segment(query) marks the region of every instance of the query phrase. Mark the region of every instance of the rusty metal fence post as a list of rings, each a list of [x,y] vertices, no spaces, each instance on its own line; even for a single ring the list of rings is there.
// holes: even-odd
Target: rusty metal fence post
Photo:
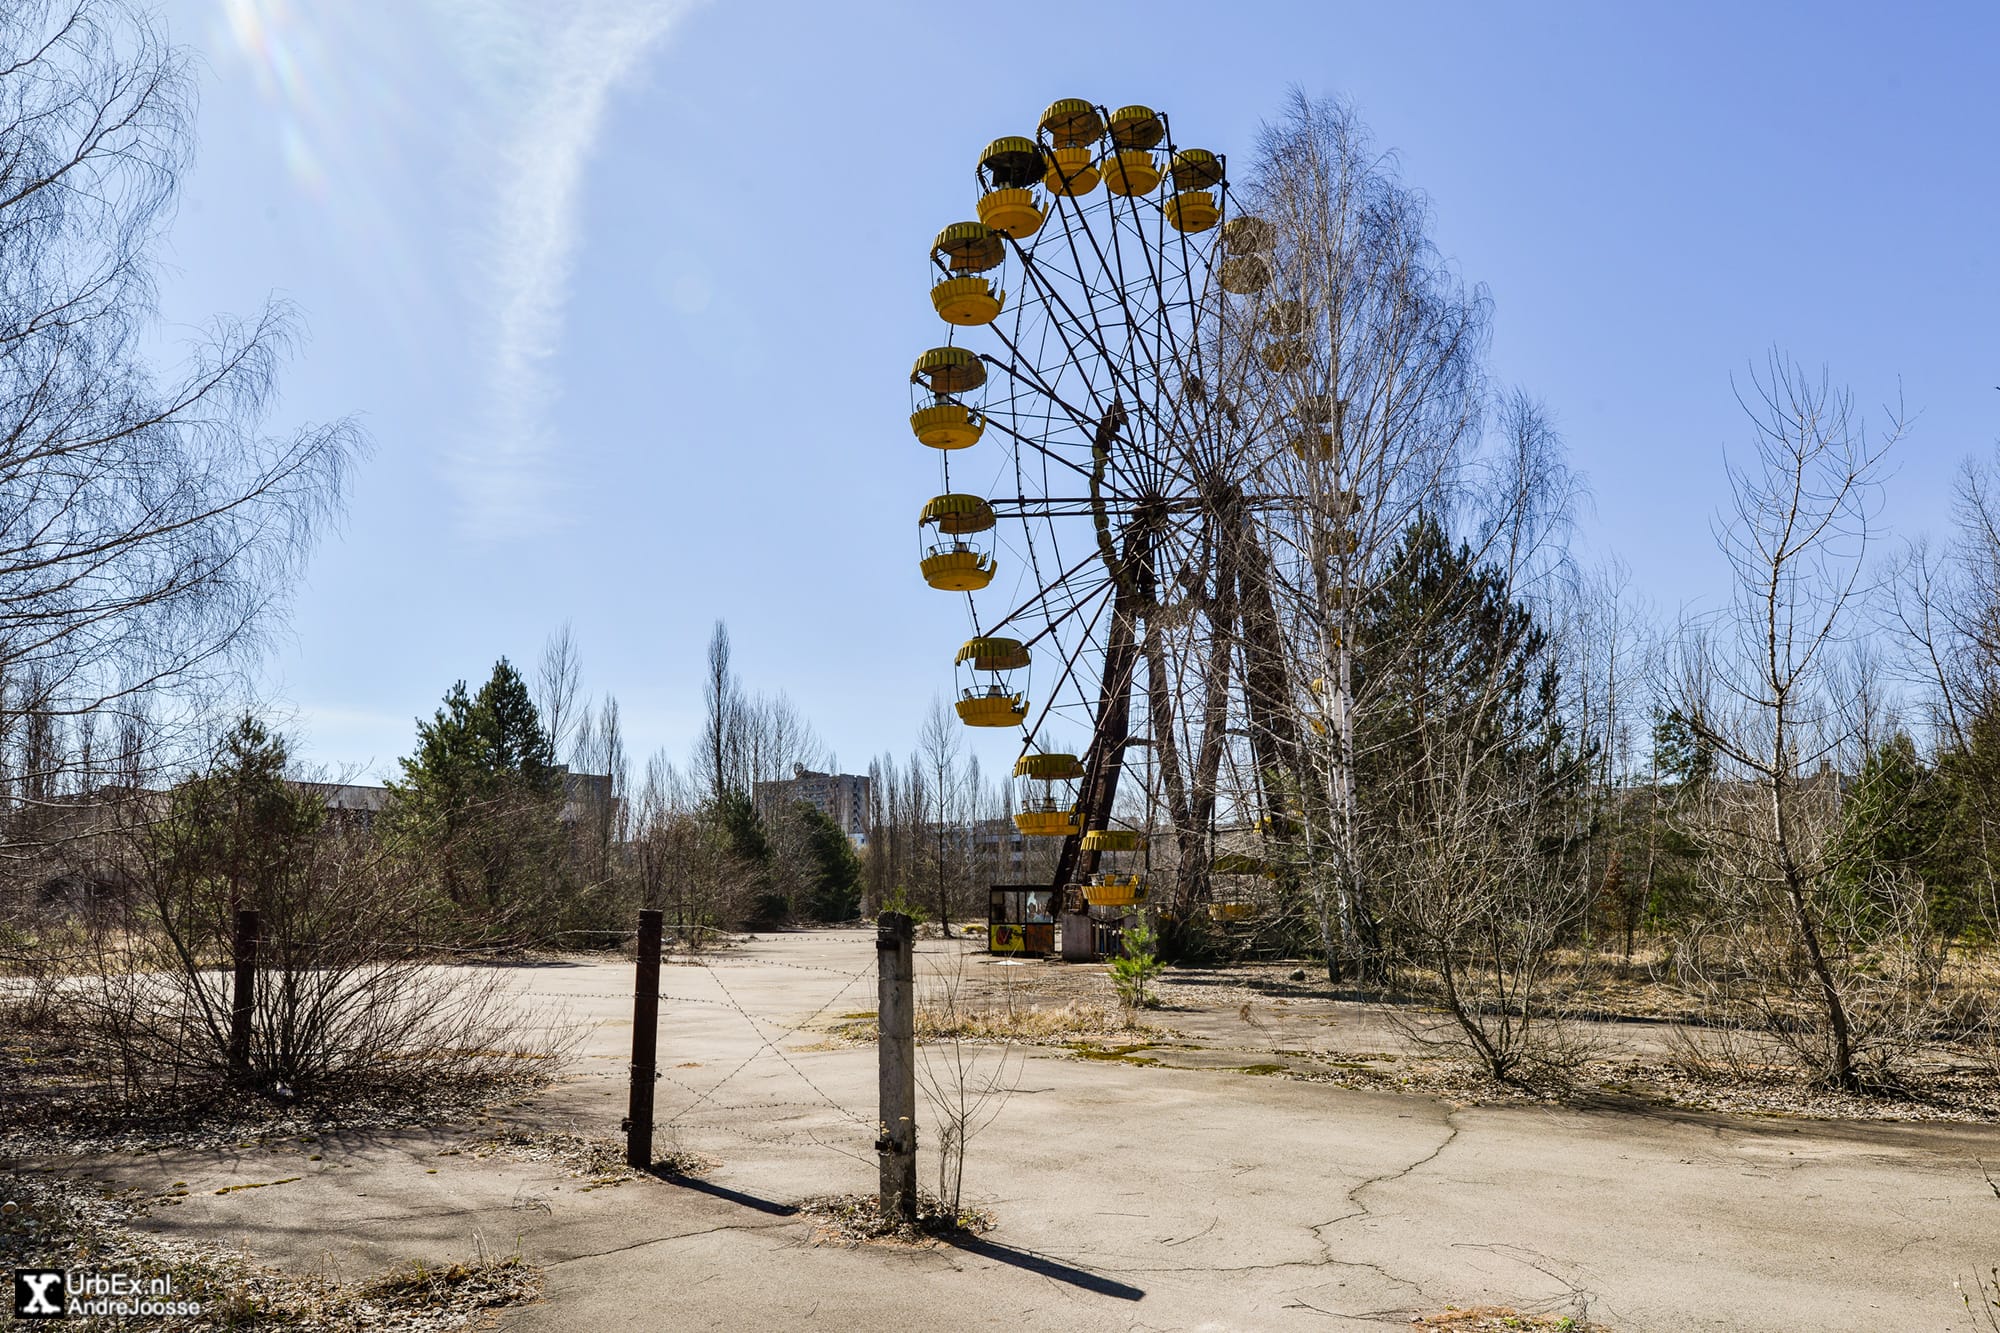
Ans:
[[[640,913],[634,1000],[633,1044],[629,1108],[625,1124],[627,1163],[640,1170],[651,1170],[655,1087],[657,1076],[657,1030],[663,913],[656,909],[643,909]]]
[[[234,969],[229,1044],[227,1058],[232,1077],[241,1080],[247,1076],[250,1064],[251,1039],[254,1011],[259,923],[258,912],[252,909],[239,909],[236,914],[233,948]]]

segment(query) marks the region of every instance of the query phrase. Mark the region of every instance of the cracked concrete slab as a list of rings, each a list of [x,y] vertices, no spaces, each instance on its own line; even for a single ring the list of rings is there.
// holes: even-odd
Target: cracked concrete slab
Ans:
[[[851,931],[767,936],[703,968],[666,968],[658,1149],[697,1150],[722,1164],[696,1187],[648,1179],[593,1191],[543,1165],[436,1155],[464,1133],[403,1134],[108,1163],[117,1183],[189,1181],[189,1197],[154,1216],[160,1230],[242,1242],[264,1259],[362,1274],[401,1259],[519,1251],[549,1271],[546,1300],[499,1316],[508,1333],[699,1328],[1249,1328],[1406,1327],[1411,1313],[1484,1303],[1587,1316],[1621,1330],[1970,1329],[1951,1284],[2000,1260],[2000,1208],[1977,1163],[2000,1161],[2000,1132],[1985,1126],[1842,1124],[1659,1110],[1452,1107],[1432,1099],[1240,1073],[1249,1025],[1229,1030],[1230,1063],[1210,1069],[1081,1060],[1045,1047],[1024,1062],[1017,1091],[970,1149],[967,1195],[999,1220],[986,1245],[920,1251],[811,1245],[809,1225],[783,1208],[810,1195],[873,1188],[873,1048],[826,1048],[826,1020],[872,1009],[872,933]],[[588,1026],[576,1076],[508,1115],[536,1127],[613,1135],[623,1111],[630,965],[524,969],[514,980],[537,1000],[565,1003]],[[297,1183],[218,1195],[209,1190],[298,1174]],[[1288,1019],[1273,1047],[1304,1035]]]

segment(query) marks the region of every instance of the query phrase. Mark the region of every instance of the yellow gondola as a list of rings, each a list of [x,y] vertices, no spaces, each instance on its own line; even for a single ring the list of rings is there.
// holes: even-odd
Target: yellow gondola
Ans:
[[[1079,817],[1076,805],[1060,806],[1051,801],[1046,803],[1034,802],[1013,815],[1013,821],[1018,831],[1025,836],[1067,836],[1078,831]]]
[[[991,324],[1004,307],[1006,292],[995,288],[989,279],[975,276],[945,279],[932,287],[931,297],[936,313],[947,322],[961,327]]]
[[[990,143],[981,155],[979,165],[981,173],[990,187],[1003,189],[1028,188],[1040,182],[1047,169],[1043,151],[1034,140],[1020,136],[1005,136]]]
[[[980,590],[989,585],[997,571],[997,563],[993,556],[977,550],[962,541],[932,546],[920,562],[920,571],[927,584],[933,588],[946,591],[967,592]]]
[[[1274,230],[1268,222],[1258,217],[1246,215],[1233,218],[1223,225],[1222,238],[1226,250],[1231,254],[1242,255],[1258,254],[1270,249],[1274,241]]]
[[[973,496],[949,494],[933,498],[919,516],[919,528],[934,528],[944,540],[928,545],[920,561],[920,572],[929,586],[940,590],[966,592],[980,590],[989,584],[997,571],[996,558],[965,541],[966,536],[993,529],[996,519],[988,502]]]
[[[1004,637],[982,636],[968,640],[960,649],[955,660],[956,665],[970,664],[977,671],[1005,672],[1024,668],[1030,665],[1031,655],[1027,646],[1018,640]]]
[[[997,524],[996,516],[990,504],[982,498],[966,494],[949,493],[932,498],[924,507],[919,518],[920,525],[935,524],[940,532],[953,536],[964,535],[990,530]]]
[[[960,222],[949,225],[937,235],[932,248],[933,265],[944,269],[948,276],[934,285],[930,295],[937,313],[947,322],[960,326],[991,324],[1004,306],[1007,293],[981,274],[999,266],[1005,258],[1005,243],[1000,233],[983,222]]]
[[[1293,435],[1290,441],[1290,449],[1302,461],[1332,458],[1334,451],[1334,437],[1331,431],[1301,431]]]
[[[1083,835],[1082,850],[1089,852],[1126,852],[1139,850],[1141,846],[1141,835],[1137,830],[1123,829],[1100,829],[1088,831]]]
[[[932,250],[934,258],[954,274],[984,272],[1000,265],[1006,256],[1004,242],[994,229],[981,222],[957,222],[945,227],[935,238]]]
[[[1275,339],[1263,345],[1259,350],[1259,357],[1266,369],[1275,374],[1280,374],[1310,364],[1310,351],[1305,339],[1292,337]]]
[[[1274,336],[1287,337],[1302,334],[1306,326],[1306,310],[1303,303],[1295,299],[1285,299],[1271,303],[1260,316],[1259,327],[1261,331]]]
[[[1203,232],[1215,226],[1220,216],[1212,192],[1195,190],[1170,195],[1163,207],[1167,220],[1176,230],[1190,234]]]
[[[998,684],[988,687],[984,693],[967,690],[955,704],[955,709],[964,725],[979,727],[1007,727],[1019,725],[1026,719],[1027,702],[1022,695],[1008,693]]]
[[[1013,771],[1014,777],[1045,781],[1079,781],[1084,775],[1084,770],[1076,755],[1063,753],[1026,754],[1016,761]]]
[[[1029,239],[1038,232],[1045,219],[1045,212],[1038,204],[1034,192],[1027,188],[1001,188],[982,194],[977,207],[980,221],[1017,241]]]
[[[1223,161],[1208,150],[1192,148],[1173,153],[1170,170],[1175,190],[1181,192],[1204,190],[1223,183],[1225,172]]]
[[[1136,906],[1146,902],[1147,890],[1142,877],[1136,874],[1125,876],[1113,874],[1093,875],[1091,882],[1082,887],[1085,900],[1093,907]]]
[[[963,449],[979,441],[987,420],[976,404],[961,401],[959,396],[979,389],[987,379],[985,364],[967,349],[948,346],[931,349],[917,359],[910,377],[912,387],[910,423],[913,433],[927,446],[944,450]],[[938,238],[942,245],[952,227]]]
[[[1267,288],[1271,281],[1270,267],[1263,257],[1255,255],[1225,257],[1219,269],[1219,285],[1227,292],[1239,295],[1253,294]]]
[[[1058,148],[1088,146],[1103,136],[1105,127],[1103,119],[1095,106],[1083,99],[1070,98],[1058,100],[1045,109],[1038,126]]]
[[[967,392],[982,387],[987,377],[985,365],[977,356],[964,348],[946,346],[931,349],[918,357],[912,372],[912,380],[927,385],[935,394],[951,394]]]
[[[1060,753],[1025,754],[1015,762],[1013,777],[1044,783],[1043,796],[1026,798],[1022,809],[1013,816],[1016,828],[1025,836],[1067,836],[1080,830],[1078,807],[1074,801],[1055,795],[1054,784],[1079,781],[1085,773],[1076,755]]]
[[[1003,681],[996,680],[984,687],[963,690],[956,706],[962,721],[971,726],[1000,727],[1016,725],[1025,719],[1027,704],[1025,697]],[[1032,658],[1028,647],[1019,640],[996,636],[979,636],[964,642],[955,659],[955,665],[969,667],[974,671],[1002,675],[1029,667]]]
[[[977,443],[981,437],[986,423],[983,413],[953,401],[943,400],[921,407],[910,414],[910,425],[918,440],[926,446],[943,450],[963,449]]]
[[[1301,395],[1294,404],[1291,414],[1299,421],[1314,424],[1325,425],[1333,423],[1338,415],[1344,415],[1341,402],[1333,394],[1317,393]]]
[[[1142,149],[1122,149],[1105,155],[1100,165],[1105,185],[1110,193],[1121,196],[1143,196],[1152,193],[1160,184],[1162,175],[1152,153]]]
[[[1050,193],[1076,197],[1086,195],[1095,190],[1101,178],[1096,166],[1093,150],[1087,147],[1064,147],[1054,149],[1049,155],[1049,165],[1042,184]]]
[[[1141,105],[1129,105],[1116,109],[1110,116],[1107,132],[1116,148],[1150,150],[1159,144],[1165,136],[1165,127],[1160,117],[1151,108]]]

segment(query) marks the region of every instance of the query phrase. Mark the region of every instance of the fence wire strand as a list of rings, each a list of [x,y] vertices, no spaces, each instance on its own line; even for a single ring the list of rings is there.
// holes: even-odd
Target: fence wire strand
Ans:
[[[672,1126],[712,1099],[717,1092],[768,1050],[772,1053],[828,1106],[850,1121],[867,1127],[871,1121],[841,1105],[792,1062],[778,1043],[782,1038],[774,1038],[759,1026],[760,1020],[746,1009],[720,977],[713,966],[702,964],[729,1006],[741,1015],[759,1041],[758,1047],[724,1077],[666,1121],[666,1126]],[[843,984],[801,1023],[795,1026],[771,1020],[761,1020],[784,1033],[810,1030],[812,1024],[859,981],[876,969],[873,959],[849,975],[836,969],[797,965],[794,970],[822,972],[845,976]]]

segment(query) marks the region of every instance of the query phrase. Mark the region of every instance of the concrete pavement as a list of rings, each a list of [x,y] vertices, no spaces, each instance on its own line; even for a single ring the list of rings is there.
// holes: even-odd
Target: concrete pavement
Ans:
[[[190,1197],[153,1219],[161,1231],[241,1241],[264,1259],[363,1275],[399,1260],[520,1251],[549,1271],[547,1300],[500,1315],[508,1333],[715,1328],[1393,1328],[1449,1305],[1493,1304],[1581,1317],[1626,1330],[1974,1329],[1951,1285],[2000,1261],[2000,1202],[1981,1175],[1980,1158],[2000,1172],[2000,1131],[1982,1126],[1847,1124],[1676,1112],[1474,1107],[1217,1069],[1182,1069],[1032,1052],[998,1118],[971,1144],[966,1193],[999,1223],[980,1244],[927,1250],[817,1246],[788,1206],[810,1195],[873,1189],[873,1047],[826,1048],[826,1020],[872,1010],[873,933],[850,931],[767,936],[702,966],[665,968],[659,1149],[699,1150],[722,1165],[689,1185],[646,1179],[594,1191],[543,1166],[437,1155],[463,1133],[364,1134],[233,1154],[167,1154],[111,1168],[113,1180],[189,1179]],[[587,1024],[576,1076],[508,1114],[524,1125],[615,1135],[629,1050],[629,963],[522,968],[513,984]],[[216,1196],[217,1184],[297,1176],[292,1183]]]

